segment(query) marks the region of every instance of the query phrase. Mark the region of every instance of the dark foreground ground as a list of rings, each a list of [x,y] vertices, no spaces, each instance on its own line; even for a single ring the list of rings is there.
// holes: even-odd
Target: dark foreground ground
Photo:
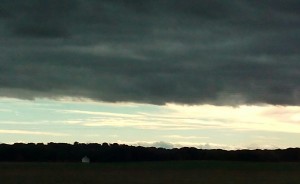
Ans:
[[[196,184],[200,183],[207,184],[258,184],[262,183],[279,184],[300,184],[300,163],[265,163],[212,161],[179,161],[177,162],[152,162],[130,163],[102,163],[92,164],[70,163],[0,163],[0,182],[4,184],[91,184],[95,183],[100,184],[135,184],[139,183],[154,184],[186,184]]]

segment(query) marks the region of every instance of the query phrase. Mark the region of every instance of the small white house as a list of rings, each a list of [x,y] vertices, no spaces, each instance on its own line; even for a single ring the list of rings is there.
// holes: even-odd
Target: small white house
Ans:
[[[90,163],[90,158],[89,158],[86,156],[82,158],[82,163]]]

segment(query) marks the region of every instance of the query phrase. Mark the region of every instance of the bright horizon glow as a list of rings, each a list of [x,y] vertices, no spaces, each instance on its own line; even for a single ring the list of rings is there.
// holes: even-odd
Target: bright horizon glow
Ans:
[[[299,147],[300,129],[300,107],[296,106],[251,105],[244,105],[235,107],[229,106],[199,105],[190,105],[168,104],[160,106],[147,104],[125,103],[111,103],[97,102],[86,99],[73,99],[65,98],[57,100],[43,99],[37,99],[33,101],[21,100],[9,98],[0,98],[0,139],[2,143],[27,142],[42,143],[53,142],[59,142],[72,143],[76,141],[80,142],[89,143],[93,142],[98,143],[108,142],[109,143],[119,143],[133,145],[154,146],[167,148],[189,146],[200,148],[245,149],[255,149],[257,148],[268,149],[294,147]]]

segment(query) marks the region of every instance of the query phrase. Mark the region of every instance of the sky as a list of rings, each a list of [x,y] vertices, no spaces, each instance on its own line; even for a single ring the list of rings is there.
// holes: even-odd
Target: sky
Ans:
[[[170,148],[186,146],[209,149],[213,148],[232,149],[268,149],[294,147],[300,147],[300,54],[300,1],[295,0],[148,0],[9,0],[0,0],[0,143],[27,142],[63,142],[72,143],[76,141],[88,143],[95,142],[119,143]]]

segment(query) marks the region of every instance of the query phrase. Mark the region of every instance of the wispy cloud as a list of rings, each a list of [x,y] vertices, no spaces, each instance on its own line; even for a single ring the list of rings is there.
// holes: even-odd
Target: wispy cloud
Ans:
[[[188,117],[196,120],[196,121],[204,121],[207,123],[216,122],[216,128],[232,129],[239,131],[251,131],[255,130],[281,132],[300,133],[300,124],[293,121],[299,116],[300,112],[300,107],[290,106],[274,106],[270,105],[254,106],[238,106],[236,107],[222,106],[204,105],[184,106],[173,104],[168,104],[167,107],[173,111],[170,115],[174,114],[174,116],[181,117]]]
[[[186,106],[171,104],[168,104],[164,107],[156,107],[162,111],[160,113],[142,112],[134,112],[126,114],[122,113],[88,111],[76,110],[64,110],[59,112],[64,113],[73,113],[75,118],[64,121],[66,123],[92,127],[110,126],[115,127],[132,127],[138,129],[167,130],[177,130],[224,129],[239,131],[260,131],[277,132],[300,133],[300,124],[296,123],[296,118],[299,117],[300,108],[292,107],[287,107],[283,108],[279,106],[240,106],[236,107],[207,105],[191,106]],[[88,116],[84,118],[76,118],[76,114],[83,114]]]
[[[4,112],[13,113],[13,111],[8,109],[0,109],[0,112]]]
[[[194,139],[206,139],[210,137],[196,136],[189,136],[175,135],[166,135],[162,137],[174,139],[186,140],[190,140],[191,138],[191,140]]]
[[[20,130],[8,130],[0,129],[0,133],[3,134],[19,134],[34,135],[39,135],[54,136],[68,136],[68,134],[61,133],[47,132],[34,131]]]
[[[103,112],[88,111],[80,110],[58,110],[58,112],[62,113],[79,114],[95,115],[104,116],[121,117],[134,118],[138,118],[141,116],[137,114],[127,114],[119,113]]]

